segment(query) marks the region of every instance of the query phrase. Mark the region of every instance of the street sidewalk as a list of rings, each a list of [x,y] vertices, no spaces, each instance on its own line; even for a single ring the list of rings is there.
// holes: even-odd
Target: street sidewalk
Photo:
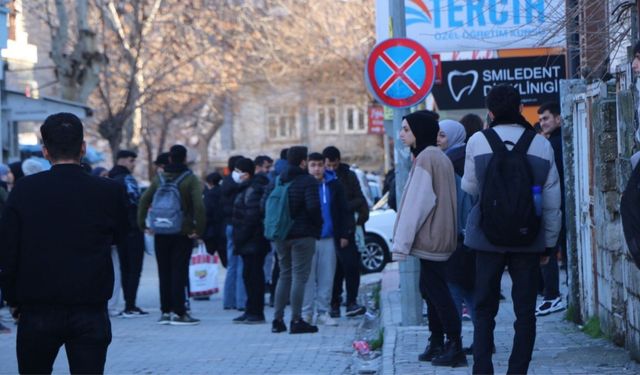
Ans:
[[[362,318],[340,318],[338,327],[320,326],[317,334],[291,335],[287,333],[271,334],[271,321],[273,317],[273,308],[266,307],[265,312],[268,323],[260,325],[246,325],[232,324],[232,319],[242,313],[222,309],[221,294],[217,294],[209,301],[191,301],[192,315],[202,320],[201,325],[183,327],[157,325],[156,321],[159,317],[159,305],[157,269],[154,257],[146,256],[138,299],[140,307],[151,313],[149,317],[130,319],[112,318],[113,341],[109,348],[105,372],[109,374],[240,374],[245,375],[256,374],[351,374],[352,358],[352,342],[355,338],[356,327]],[[0,374],[17,374],[15,350],[16,327],[9,323],[4,323],[12,327],[12,333],[0,335]],[[54,365],[54,373],[69,373],[65,352],[61,349]],[[225,273],[223,269],[218,277],[222,287]],[[369,279],[376,276],[363,276],[363,285]],[[289,325],[289,307],[284,321]],[[4,308],[1,315],[6,316],[7,312]]]
[[[628,353],[623,348],[617,347],[605,339],[595,339],[581,332],[575,325],[564,320],[564,311],[537,318],[537,336],[529,374],[640,374],[640,365],[631,359]],[[468,355],[469,367],[456,369],[432,366],[430,363],[420,362],[416,358],[425,348],[429,334],[427,326],[401,326],[401,312],[398,267],[397,263],[390,263],[383,272],[381,301],[384,326],[384,337],[382,373],[386,375],[391,374],[471,374],[473,358]],[[507,271],[502,280],[502,292],[507,298],[501,302],[496,322],[495,336],[496,354],[492,357],[496,374],[506,373],[513,337],[513,323],[515,319],[510,296],[511,282]],[[473,328],[471,322],[465,321],[463,325],[463,342],[465,347],[471,344],[473,336]],[[566,295],[566,288],[562,288],[562,294]]]

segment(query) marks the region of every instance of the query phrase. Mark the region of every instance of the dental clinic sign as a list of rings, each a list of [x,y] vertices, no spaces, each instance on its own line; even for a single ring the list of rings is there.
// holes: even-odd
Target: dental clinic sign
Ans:
[[[405,0],[407,37],[416,40],[431,51],[436,52],[475,50],[488,50],[520,48],[564,46],[564,36],[565,0]],[[377,36],[379,41],[388,38],[389,9],[389,0],[376,0],[377,22]]]
[[[485,96],[494,85],[506,83],[513,86],[519,91],[524,105],[533,106],[549,101],[559,102],[560,79],[566,79],[565,60],[565,55],[525,57],[477,60],[453,61],[442,61],[442,83],[433,87],[432,92],[439,109],[444,110],[485,108]]]

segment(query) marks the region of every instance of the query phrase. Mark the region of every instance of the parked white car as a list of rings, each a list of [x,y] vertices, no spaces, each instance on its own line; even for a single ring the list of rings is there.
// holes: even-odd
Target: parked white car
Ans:
[[[390,252],[392,245],[393,230],[396,218],[396,212],[388,207],[386,203],[387,194],[378,202],[370,212],[369,220],[365,224],[365,248],[361,253],[361,266],[363,273],[379,272],[383,270],[385,265],[391,260],[391,256]]]

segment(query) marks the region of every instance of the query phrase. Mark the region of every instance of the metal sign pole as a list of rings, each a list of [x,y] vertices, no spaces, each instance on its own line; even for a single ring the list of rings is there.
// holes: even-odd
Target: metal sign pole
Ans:
[[[423,304],[421,296],[419,292],[419,273],[420,267],[418,259],[410,256],[406,261],[399,262],[401,293],[401,304],[402,322],[403,326],[418,325],[422,323],[422,308]],[[395,139],[394,147],[397,201],[399,205],[411,165],[410,154],[407,149],[398,138],[401,129],[403,116],[409,113],[408,109],[393,109],[393,134],[389,135]],[[404,0],[390,0],[390,11],[393,35],[394,38],[402,38],[406,36],[405,10]]]

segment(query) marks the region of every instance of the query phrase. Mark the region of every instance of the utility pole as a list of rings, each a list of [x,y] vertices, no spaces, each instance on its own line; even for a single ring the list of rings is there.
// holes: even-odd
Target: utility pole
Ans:
[[[422,324],[422,308],[423,304],[419,289],[419,277],[420,265],[417,258],[410,256],[406,260],[399,262],[401,294],[401,305],[402,325],[407,326]],[[398,206],[406,183],[411,165],[410,155],[404,145],[399,139],[399,135],[402,125],[403,116],[409,113],[408,109],[393,109],[393,134],[391,135],[394,139],[395,172],[396,176],[395,180]],[[404,0],[390,0],[390,13],[392,25],[392,36],[395,38],[406,38],[405,7]]]

